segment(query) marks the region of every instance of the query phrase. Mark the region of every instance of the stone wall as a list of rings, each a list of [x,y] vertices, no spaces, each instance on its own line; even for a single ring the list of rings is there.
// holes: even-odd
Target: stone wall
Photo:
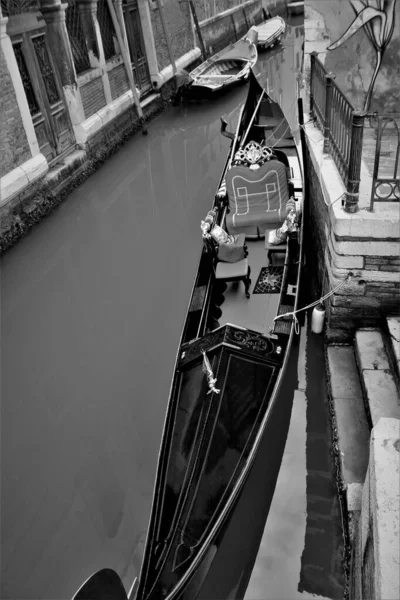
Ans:
[[[200,22],[200,25],[204,43],[209,54],[216,53],[241,37],[247,32],[250,27],[263,21],[262,4],[262,0],[254,0],[249,2],[242,2],[237,6],[227,8],[228,14],[224,11],[216,14],[210,18]]]
[[[342,285],[325,303],[327,314],[327,332],[329,341],[351,341],[355,330],[360,327],[380,326],[383,318],[389,314],[400,314],[400,237],[398,203],[382,203],[371,213],[369,207],[372,179],[366,166],[362,160],[359,211],[353,214],[345,213],[342,203],[345,188],[332,158],[323,152],[323,135],[313,124],[307,123],[306,128],[307,149],[306,154],[306,168],[308,183],[309,220],[311,225],[309,231],[317,258],[317,274],[321,291],[321,296],[331,291],[337,286]],[[306,115],[305,122],[310,118]]]
[[[318,52],[320,60],[325,63],[325,67],[336,74],[336,82],[352,103],[355,108],[363,108],[368,90],[377,64],[377,54],[374,46],[363,28],[359,29],[352,37],[335,49],[327,50],[329,46],[340,39],[357,16],[349,0],[331,0],[330,2],[318,0],[308,0],[305,4],[306,27],[313,35],[308,39],[313,42],[313,49]],[[374,8],[381,4],[386,12],[386,21],[389,28],[389,20],[394,21],[394,27],[393,34],[382,55],[382,60],[373,90],[372,99],[369,109],[373,111],[388,112],[398,112],[398,79],[400,72],[400,64],[398,58],[400,54],[400,1],[379,3],[371,2],[364,2]],[[380,31],[382,21],[378,18],[373,21],[375,29]],[[393,20],[390,14],[390,7],[394,7]]]
[[[1,83],[0,106],[0,178],[31,157],[31,154],[27,138],[21,118],[13,84],[5,59],[2,49],[0,47],[0,79]]]
[[[103,81],[102,77],[96,77],[79,88],[82,100],[85,118],[87,119],[107,104],[104,91]]]
[[[185,1],[173,0],[163,0],[164,6],[164,15],[169,39],[173,54],[175,60],[179,58],[194,48],[194,39],[191,20],[189,4]],[[150,2],[151,10],[151,19],[158,63],[158,67],[160,71],[170,64],[167,45],[158,7],[155,1]]]
[[[381,418],[371,433],[369,464],[362,495],[361,512],[355,531],[350,591],[350,600],[363,600],[369,598],[378,598],[386,600],[398,600],[400,585],[399,575],[400,571],[399,518],[400,488],[399,465],[400,437],[400,423],[398,419]]]

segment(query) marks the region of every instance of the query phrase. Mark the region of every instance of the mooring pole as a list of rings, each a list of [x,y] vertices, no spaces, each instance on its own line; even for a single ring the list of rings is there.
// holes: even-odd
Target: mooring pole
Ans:
[[[176,75],[177,71],[175,60],[174,60],[171,46],[167,28],[165,20],[164,10],[162,5],[161,0],[156,0],[159,11],[160,16],[162,25],[167,46],[168,53],[170,62],[172,66],[173,72]]]
[[[133,96],[134,103],[136,106],[139,118],[142,123],[142,134],[145,135],[148,133],[144,116],[139,97],[137,93],[136,87],[133,76],[130,57],[129,49],[125,43],[125,41],[117,15],[112,0],[107,0],[107,2],[117,37],[118,43],[120,47],[129,83]]]
[[[203,56],[203,60],[205,60],[208,58],[201,31],[197,17],[196,11],[192,0],[188,0],[192,14],[195,26],[199,40],[200,45],[202,54]]]

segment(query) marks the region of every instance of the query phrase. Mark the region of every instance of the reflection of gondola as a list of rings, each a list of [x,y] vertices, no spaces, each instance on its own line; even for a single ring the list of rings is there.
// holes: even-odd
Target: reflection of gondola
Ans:
[[[232,512],[237,507],[260,449],[277,426],[278,393],[284,378],[296,323],[293,313],[297,309],[303,244],[301,207],[303,195],[303,185],[298,151],[286,119],[278,105],[272,102],[255,77],[251,75],[248,97],[243,107],[235,135],[223,132],[233,139],[212,210],[202,224],[204,244],[176,361],[159,458],[152,509],[137,596],[137,600],[192,600],[200,597],[210,584],[209,577],[218,561],[219,551],[233,525]],[[276,456],[265,467],[265,477],[272,495],[278,471]],[[284,239],[279,247],[273,245],[277,226]],[[260,272],[256,286],[250,284],[250,269]],[[231,237],[217,243],[212,240],[227,229]],[[280,271],[279,277],[275,277],[274,268]]]
[[[257,57],[257,52],[255,44],[256,36],[252,29],[246,36],[213,56],[194,69],[189,75],[193,81],[188,91],[189,98],[205,98],[213,96],[218,92],[225,90],[240,82],[247,80],[252,67],[256,63]]]

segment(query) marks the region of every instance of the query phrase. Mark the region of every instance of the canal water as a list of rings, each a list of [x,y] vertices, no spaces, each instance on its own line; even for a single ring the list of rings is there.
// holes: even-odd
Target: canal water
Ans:
[[[247,88],[243,86],[210,104],[168,109],[149,125],[149,137],[135,136],[34,230],[1,259],[1,428],[2,552],[1,599],[70,599],[81,583],[95,571],[106,566],[117,570],[128,590],[140,568],[151,503],[157,459],[173,366],[201,247],[199,222],[211,205],[230,143],[219,134],[219,116],[224,115],[233,131]],[[235,514],[236,531],[226,543],[226,573],[234,562],[240,563],[235,581],[217,575],[208,598],[285,599],[317,597],[342,598],[343,584],[341,525],[331,448],[322,342],[304,325],[294,349],[282,404],[282,419],[287,421],[288,434],[267,442]],[[271,446],[286,447],[267,523],[269,490],[258,488],[257,470],[267,468]],[[247,536],[249,518],[256,504],[266,507],[253,536]],[[286,60],[297,62],[294,45],[287,36]],[[311,288],[310,271],[305,279],[305,290]],[[299,30],[293,27],[288,33],[297,40]]]

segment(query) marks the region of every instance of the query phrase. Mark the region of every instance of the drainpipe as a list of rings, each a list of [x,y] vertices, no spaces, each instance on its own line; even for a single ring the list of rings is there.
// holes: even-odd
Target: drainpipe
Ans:
[[[173,57],[170,41],[165,20],[164,11],[162,3],[162,0],[156,0],[159,11],[165,38],[170,62],[172,66],[173,72],[175,75],[177,72],[177,70],[175,61]]]
[[[133,76],[130,57],[129,48],[121,29],[120,22],[118,19],[112,0],[107,0],[108,5],[119,45],[121,50],[122,55],[127,75],[130,87],[133,95],[133,99],[137,109],[138,115],[142,123],[142,134],[146,136],[148,132],[146,125],[143,112],[140,104],[140,100],[137,92]],[[122,11],[122,6],[120,3],[121,13]]]

